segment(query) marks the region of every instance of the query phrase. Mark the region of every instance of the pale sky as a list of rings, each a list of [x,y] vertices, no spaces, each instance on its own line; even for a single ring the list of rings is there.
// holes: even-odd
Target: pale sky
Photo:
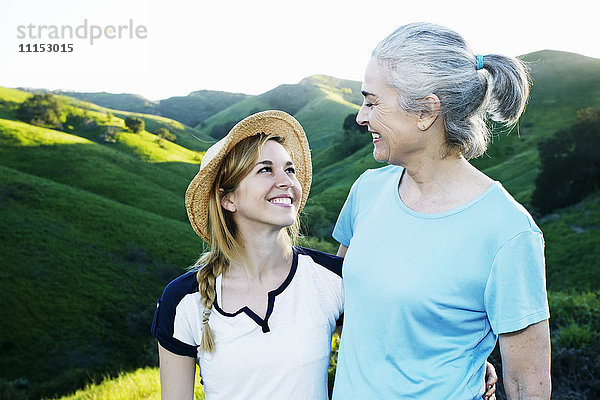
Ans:
[[[57,89],[91,92],[135,93],[153,100],[186,95],[193,91],[204,89],[260,94],[284,83],[295,83],[312,74],[324,74],[346,79],[361,80],[372,49],[378,42],[400,25],[417,21],[433,22],[451,27],[465,37],[475,52],[482,54],[497,53],[515,56],[545,49],[562,50],[600,58],[600,29],[593,1],[572,0],[559,2],[518,0],[476,1],[425,0],[408,2],[399,0],[334,1],[320,0],[287,1],[283,0],[169,0],[0,0],[0,86]],[[19,47],[36,43],[73,45],[71,53],[19,53]],[[90,44],[92,25],[104,36]],[[88,38],[69,37],[69,27],[79,34]],[[130,25],[142,36],[130,38]],[[121,29],[121,37],[108,38],[103,35],[117,36],[118,27],[127,25]]]

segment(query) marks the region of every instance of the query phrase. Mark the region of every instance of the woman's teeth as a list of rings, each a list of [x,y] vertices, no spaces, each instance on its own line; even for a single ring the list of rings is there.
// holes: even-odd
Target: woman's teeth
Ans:
[[[283,197],[281,198],[275,198],[270,200],[271,203],[278,204],[290,204],[292,203],[292,199],[288,197]]]

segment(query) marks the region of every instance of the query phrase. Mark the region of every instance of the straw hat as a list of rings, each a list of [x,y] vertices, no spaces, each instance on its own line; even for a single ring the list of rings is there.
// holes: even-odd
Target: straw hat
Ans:
[[[211,188],[223,159],[235,145],[245,138],[262,133],[282,137],[284,141],[283,145],[290,154],[296,170],[296,176],[302,188],[302,196],[299,209],[301,211],[308,197],[312,178],[312,170],[310,150],[304,130],[296,119],[283,111],[270,110],[254,114],[237,123],[225,137],[216,143],[207,150],[201,163],[199,171],[190,183],[185,195],[185,203],[189,219],[193,228],[198,235],[207,242],[209,242],[207,227],[208,201]]]

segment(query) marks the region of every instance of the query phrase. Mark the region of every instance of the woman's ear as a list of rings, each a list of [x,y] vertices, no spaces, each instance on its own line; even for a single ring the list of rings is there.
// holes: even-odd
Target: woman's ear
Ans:
[[[224,209],[233,213],[237,210],[232,198],[233,194],[232,192],[226,194],[221,197],[221,205]],[[223,189],[219,189],[219,192],[223,193]]]
[[[418,128],[423,131],[429,129],[435,121],[440,113],[441,105],[439,98],[434,94],[430,94],[420,100],[426,108],[419,115],[417,123]]]

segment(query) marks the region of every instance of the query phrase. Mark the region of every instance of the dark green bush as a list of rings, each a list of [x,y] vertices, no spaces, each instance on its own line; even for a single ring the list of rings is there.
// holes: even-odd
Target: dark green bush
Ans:
[[[62,121],[64,117],[64,107],[59,101],[57,97],[49,94],[35,94],[20,105],[17,110],[17,115],[19,119],[27,123],[39,126],[62,129]]]
[[[568,129],[557,131],[553,137],[540,142],[538,147],[541,165],[540,172],[535,181],[535,189],[532,195],[531,204],[536,211],[542,215],[548,214],[552,210],[574,204],[582,200],[587,195],[600,188],[600,108],[588,108],[578,112],[575,123]]]
[[[126,125],[128,129],[134,133],[138,133],[142,132],[145,128],[145,124],[143,120],[141,118],[133,117],[126,117],[125,121],[125,125]]]

